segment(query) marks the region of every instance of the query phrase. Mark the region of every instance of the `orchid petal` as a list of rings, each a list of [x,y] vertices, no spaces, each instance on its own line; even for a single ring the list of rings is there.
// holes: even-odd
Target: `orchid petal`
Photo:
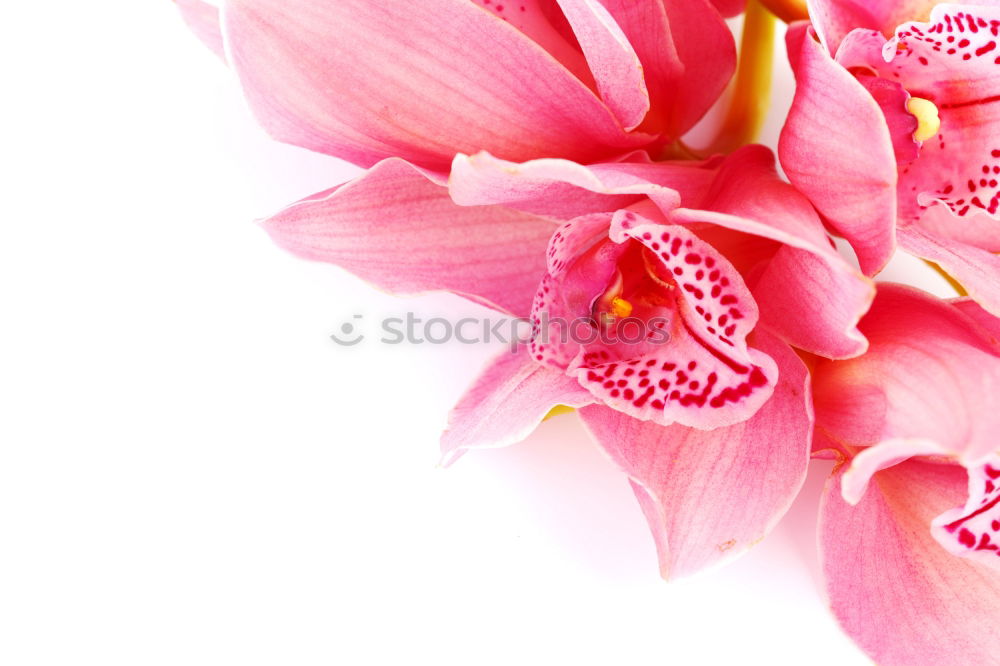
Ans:
[[[977,324],[994,345],[1000,346],[1000,318],[988,312],[980,305],[971,298],[958,298],[950,301],[951,305]]]
[[[174,0],[176,6],[189,29],[202,43],[224,61],[226,60],[219,16],[219,11],[217,7],[201,0]]]
[[[498,204],[532,213],[568,220],[581,215],[596,212],[612,212],[636,202],[645,196],[657,203],[662,210],[668,211],[680,205],[682,199],[700,201],[710,186],[714,172],[700,165],[665,163],[604,163],[585,166],[567,160],[545,159],[528,161],[520,164],[498,159],[486,153],[470,156],[458,155],[453,162],[449,184],[452,197],[457,203],[468,206]]]
[[[956,558],[938,545],[928,527],[940,513],[962,502],[966,484],[961,467],[910,461],[880,472],[860,503],[853,508],[839,496],[837,476],[829,481],[821,509],[820,532],[822,566],[831,607],[844,629],[873,660],[884,666],[939,666],[943,664],[994,664],[1000,651],[1000,603],[1000,573],[968,559]]]
[[[606,404],[633,417],[666,425],[676,423],[704,430],[732,425],[752,417],[771,396],[778,373],[774,361],[761,351],[747,348],[746,338],[758,322],[757,308],[739,273],[715,249],[681,226],[656,224],[628,212],[614,215],[610,237],[616,243],[636,242],[646,247],[658,263],[656,268],[672,282],[677,314],[669,324],[669,339],[650,344],[643,354],[627,359],[615,358],[613,348],[596,352],[591,345],[575,364],[580,383]],[[536,297],[533,318],[552,297],[542,292]]]
[[[992,232],[993,243],[1000,233],[1000,138],[995,129],[1000,121],[1000,105],[996,102],[1000,93],[997,77],[1000,67],[1000,7],[979,7],[945,4],[934,7],[929,23],[907,23],[896,29],[896,36],[883,45],[884,61],[878,69],[883,76],[898,79],[911,94],[927,99],[934,104],[941,125],[934,136],[923,142],[919,159],[901,167],[900,186],[901,205],[899,215],[901,225],[917,221],[928,207],[945,206],[954,214],[952,227],[964,227],[963,218],[987,215],[993,219]],[[948,226],[942,224],[938,229],[947,235]]]
[[[868,315],[861,321],[861,329],[871,343],[866,355],[845,361],[818,361],[812,371],[817,428],[842,445],[854,448],[878,445],[887,447],[864,458],[868,472],[906,456],[901,444],[891,440],[915,440],[911,455],[946,454],[968,465],[979,464],[997,448],[996,433],[1000,431],[1000,348],[981,328],[958,309],[913,288],[883,283]],[[937,446],[925,445],[928,440]]]
[[[924,20],[929,16],[931,8],[936,4],[938,0],[806,0],[810,18],[823,43],[831,54],[835,53],[844,38],[854,29],[861,28],[878,31],[889,37],[894,28],[905,21]]]
[[[1000,317],[1000,256],[991,252],[959,242],[932,235],[915,226],[898,229],[898,236],[901,247],[911,253],[938,264],[952,277],[962,285],[966,291],[990,313]]]
[[[616,55],[613,60],[622,68],[624,75],[600,74],[607,56],[588,48],[588,43],[578,29],[577,33],[606,102],[615,109],[614,100],[626,92],[636,108],[643,99],[648,103],[648,110],[639,129],[677,139],[694,125],[711,107],[723,92],[735,69],[736,49],[732,35],[716,8],[706,0],[648,0],[641,2],[630,0],[601,0],[601,4],[616,22],[640,65],[639,75],[644,78],[643,97],[635,94],[631,59]],[[595,0],[558,0],[572,22],[571,5]],[[605,92],[606,80],[622,90],[612,97]],[[625,125],[632,127],[619,112]]]
[[[529,349],[539,363],[567,369],[603,403],[638,418],[668,425],[675,422],[702,429],[718,428],[748,419],[769,399],[778,373],[773,360],[759,350],[747,348],[746,337],[757,322],[757,309],[741,277],[720,254],[683,227],[657,224],[626,210],[613,214],[596,214],[571,220],[554,234],[549,250],[549,271],[538,290],[532,310],[533,337]],[[600,332],[602,327],[595,324],[594,297],[605,291],[627,254],[640,263],[626,279],[658,283],[652,298],[637,293],[644,311],[641,319],[624,320],[627,341]]]
[[[885,119],[892,143],[897,166],[906,166],[918,157],[920,150],[920,143],[912,137],[919,127],[918,119],[906,109],[911,97],[899,82],[876,76],[862,74],[858,74],[857,79],[865,88],[879,106]]]
[[[611,211],[634,204],[645,194],[672,223],[701,224],[699,235],[712,235],[712,243],[728,241],[703,229],[705,222],[775,241],[761,248],[770,262],[762,278],[764,287],[753,287],[771,325],[796,346],[830,357],[849,357],[863,352],[866,343],[855,327],[874,296],[874,286],[838,255],[808,201],[776,176],[772,153],[760,146],[744,148],[724,159],[698,165],[606,163],[587,167],[563,160],[537,160],[520,164],[499,160],[487,154],[455,158],[449,186],[454,200],[464,205],[501,204],[534,213],[565,219],[596,211]],[[742,249],[728,256],[743,269],[748,252]],[[798,289],[788,289],[788,283],[800,285]]]
[[[751,146],[733,153],[722,163],[710,193],[701,204],[706,210],[677,209],[670,214],[670,221],[689,224],[710,223],[735,231],[781,242],[754,280],[753,291],[765,324],[795,346],[828,358],[847,358],[863,353],[868,344],[857,328],[858,321],[867,310],[874,296],[874,285],[853,268],[836,252],[809,202],[799,193],[778,177],[771,152],[761,146]]]
[[[649,142],[650,136],[627,135],[610,110],[584,84],[536,42],[508,22],[467,0],[425,0],[408,3],[385,0],[228,0],[222,16],[230,57],[251,107],[260,122],[275,138],[367,166],[387,157],[398,156],[424,166],[445,169],[455,153],[485,150],[512,160],[551,155],[589,161]]]
[[[807,26],[802,24],[790,28],[787,38],[788,49],[795,68],[797,86],[794,101],[779,141],[779,154],[782,166],[792,183],[809,198],[834,229],[852,244],[865,275],[873,275],[883,268],[894,250],[897,175],[892,140],[879,104],[850,73],[835,62],[815,40]]]
[[[642,122],[650,108],[650,101],[644,77],[643,66],[625,34],[605,7],[595,0],[557,0],[574,31],[588,62],[602,98],[627,131],[634,129]]]
[[[738,556],[764,537],[788,508],[804,480],[809,453],[812,419],[805,366],[784,343],[758,332],[755,343],[779,364],[781,379],[772,398],[751,419],[740,424],[711,431],[696,430],[678,425],[664,427],[638,420],[602,406],[584,407],[580,412],[586,426],[618,466],[628,474],[655,538],[663,577],[681,577]]]
[[[730,30],[710,0],[651,0],[663,4],[668,17],[677,54],[684,67],[681,75],[664,84],[664,94],[668,91],[672,99],[668,124],[670,136],[679,136],[695,125],[713,105],[724,91],[736,68],[736,45]]]
[[[731,18],[736,16],[744,11],[746,4],[746,0],[713,0],[713,3],[724,18]]]
[[[596,86],[584,55],[581,51],[572,27],[567,21],[557,0],[521,0],[517,2],[493,2],[489,0],[465,0],[476,4],[514,27],[541,47],[591,89]]]
[[[873,476],[878,472],[919,456],[946,456],[949,452],[935,441],[917,438],[910,439],[901,438],[885,440],[876,445],[863,449],[852,458],[849,468],[841,476],[841,490],[844,500],[853,506],[860,502],[868,488]]]
[[[1000,252],[1000,223],[986,211],[977,210],[978,212],[971,210],[963,217],[958,219],[950,208],[940,203],[935,203],[921,210],[917,221],[910,227],[924,231],[928,235],[936,237],[946,244],[958,244],[970,246],[994,254]],[[912,189],[909,194],[913,194]]]
[[[501,447],[521,441],[529,435],[555,406],[582,407],[593,402],[593,397],[572,378],[559,371],[545,367],[533,361],[522,346],[513,352],[505,352],[488,367],[458,403],[450,415],[448,428],[442,436],[441,443],[443,464],[451,464],[468,449],[487,447]]]
[[[651,106],[640,129],[651,132],[665,132],[675,137],[681,134],[680,128],[670,126],[670,121],[674,106],[681,104],[698,104],[698,100],[678,98],[676,88],[677,81],[684,77],[686,68],[677,51],[671,26],[662,0],[651,0],[644,2],[634,2],[630,0],[601,0],[604,6],[620,26],[640,61]]]
[[[379,163],[360,178],[330,192],[296,203],[265,221],[264,227],[278,245],[304,258],[336,264],[383,289],[404,294],[439,289],[448,290],[515,314],[526,315],[539,280],[545,272],[545,250],[555,226],[548,220],[497,206],[467,208],[454,205],[445,187],[431,180],[427,174],[397,158]]]
[[[936,539],[952,554],[969,558],[1000,571],[1000,456],[995,456],[987,463],[969,470],[969,496],[965,506],[947,511],[932,522],[932,531]]]

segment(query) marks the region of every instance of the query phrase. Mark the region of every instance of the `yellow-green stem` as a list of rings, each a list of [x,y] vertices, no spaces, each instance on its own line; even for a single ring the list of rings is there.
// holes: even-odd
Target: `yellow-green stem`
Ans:
[[[805,0],[761,0],[761,3],[773,14],[785,23],[789,23],[800,20],[805,20],[809,18],[808,11]]]
[[[965,288],[939,265],[934,262],[925,259],[925,263],[934,270],[954,289],[958,296],[963,297],[968,296],[968,293]]]
[[[728,153],[753,141],[758,135],[763,124],[770,102],[771,78],[776,17],[764,7],[760,0],[749,0],[745,13],[738,65],[733,93],[727,114],[716,138],[704,152],[709,154]]]

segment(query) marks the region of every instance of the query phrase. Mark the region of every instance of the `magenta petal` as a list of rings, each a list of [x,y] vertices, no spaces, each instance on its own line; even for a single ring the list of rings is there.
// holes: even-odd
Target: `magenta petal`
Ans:
[[[325,194],[292,205],[263,222],[275,243],[301,257],[336,264],[388,291],[410,293],[432,290],[448,290],[518,315],[527,315],[537,285],[545,271],[545,250],[555,226],[548,220],[498,206],[467,208],[454,204],[444,186],[432,182],[425,173],[397,158],[381,162],[358,179]]]
[[[559,371],[541,365],[532,360],[523,347],[514,352],[505,352],[490,365],[462,398],[450,415],[448,428],[442,436],[441,447],[444,465],[452,463],[466,450],[483,447],[502,447],[525,439],[555,406],[581,407],[594,402],[593,397],[572,378]]]
[[[199,0],[173,0],[188,27],[198,39],[224,61],[226,60],[221,30],[219,12],[218,8],[206,2]]]
[[[846,632],[881,666],[940,666],[944,664],[995,664],[1000,653],[1000,603],[1000,573],[968,559],[958,558],[945,551],[932,537],[929,526],[935,517],[963,502],[967,482],[960,466],[907,462],[879,473],[859,505],[852,507],[841,498],[836,477],[829,482],[821,510],[820,539],[824,574],[831,607]]]
[[[649,141],[650,137],[628,135],[611,112],[592,91],[541,46],[510,23],[467,0],[424,0],[408,3],[385,0],[230,0],[222,17],[232,63],[258,121],[276,138],[368,166],[385,157],[400,156],[419,165],[445,169],[457,152],[472,153],[483,150],[514,160],[556,155],[587,162]]]
[[[988,311],[1000,317],[1000,255],[959,242],[938,237],[924,231],[917,227],[905,227],[898,230],[898,236],[901,247],[905,250],[939,265],[965,288],[968,293]]]
[[[794,101],[779,141],[779,154],[782,166],[792,183],[808,197],[836,231],[850,242],[857,254],[863,271],[870,276],[882,269],[894,250],[897,172],[891,136],[880,107],[864,87],[846,70],[834,61],[814,39],[807,25],[800,24],[789,29],[787,44],[796,73],[797,86]]]
[[[812,420],[806,370],[789,347],[766,334],[757,333],[756,343],[777,362],[782,376],[773,396],[750,421],[707,432],[677,425],[665,427],[635,419],[600,405],[580,410],[585,423],[600,444],[630,478],[656,540],[662,576],[671,578],[684,576],[739,555],[764,537],[789,507],[804,480],[811,442]]]

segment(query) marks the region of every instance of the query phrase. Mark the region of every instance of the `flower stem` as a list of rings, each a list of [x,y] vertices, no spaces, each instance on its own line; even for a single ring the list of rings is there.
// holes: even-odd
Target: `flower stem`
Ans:
[[[929,260],[923,260],[927,265],[938,273],[956,292],[958,296],[963,297],[969,296],[967,290],[954,278],[949,274],[938,264]]]
[[[761,0],[761,2],[771,13],[784,22],[789,23],[800,20],[805,20],[809,18],[808,11],[805,0]]]
[[[740,53],[734,88],[728,111],[717,136],[705,152],[711,154],[728,153],[753,141],[758,135],[769,107],[775,32],[775,16],[758,0],[748,0],[741,39]]]

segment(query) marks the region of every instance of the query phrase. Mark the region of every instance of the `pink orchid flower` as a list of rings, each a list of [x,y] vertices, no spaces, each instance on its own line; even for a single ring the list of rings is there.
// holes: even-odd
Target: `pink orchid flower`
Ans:
[[[851,242],[867,275],[878,273],[891,256],[897,243],[905,250],[940,265],[989,311],[1000,315],[1000,205],[1000,77],[1000,6],[959,5],[912,2],[812,0],[809,8],[820,42],[805,23],[790,28],[787,43],[797,82],[796,96],[779,144],[779,157],[790,180],[811,199],[833,228]]]
[[[763,536],[788,507],[802,483],[809,453],[812,421],[806,370],[788,343],[828,357],[845,358],[862,353],[868,345],[855,326],[873,298],[874,286],[836,253],[809,203],[775,174],[773,155],[758,145],[707,163],[608,162],[587,167],[555,158],[515,164],[486,154],[456,157],[448,179],[395,158],[381,162],[356,181],[295,204],[266,221],[265,227],[279,245],[301,256],[340,265],[384,289],[405,293],[444,288],[509,314],[532,318],[539,333],[548,315],[612,333],[627,317],[658,333],[655,322],[666,323],[667,340],[601,341],[538,337],[493,362],[457,405],[441,444],[446,462],[473,448],[506,445],[523,439],[558,405],[576,407],[596,439],[630,479],[655,536],[664,575],[683,576],[743,551]],[[719,481],[739,477],[738,485]]]
[[[871,310],[859,327],[871,342],[867,354],[847,361],[818,360],[812,372],[816,419],[816,447],[843,460],[826,488],[821,512],[820,535],[824,574],[832,609],[847,632],[875,661],[886,666],[937,666],[941,664],[995,664],[1000,649],[1000,446],[1000,321],[968,298],[945,303],[910,287],[882,284]]]
[[[388,157],[401,157],[421,167],[446,170],[455,154],[485,151],[513,161],[556,156],[591,163],[642,148],[657,156],[699,120],[723,91],[735,68],[735,43],[722,17],[710,0],[441,0],[226,0],[220,13],[198,0],[178,0],[178,6],[194,30],[214,50],[223,49],[260,124],[278,140],[326,153],[366,167]],[[719,0],[720,8],[729,13],[739,12],[741,1]]]

